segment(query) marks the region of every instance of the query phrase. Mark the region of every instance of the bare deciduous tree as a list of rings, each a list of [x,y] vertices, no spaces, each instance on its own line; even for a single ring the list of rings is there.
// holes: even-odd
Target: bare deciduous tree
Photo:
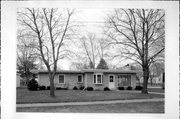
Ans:
[[[98,37],[95,33],[89,32],[88,31],[87,35],[84,35],[84,36],[80,38],[79,49],[78,55],[77,55],[79,60],[77,60],[79,61],[75,63],[78,65],[81,64],[81,68],[90,68],[95,69],[97,65],[97,64],[100,60],[101,59],[106,59],[108,56],[108,45],[106,43],[104,38],[98,38]],[[88,65],[87,63],[88,61]],[[80,61],[82,62],[79,62]]]
[[[28,38],[20,33],[22,32],[20,31],[18,31],[17,42],[17,67],[18,71],[21,75],[23,77],[27,80],[25,81],[28,82],[32,74],[31,70],[36,69],[38,68],[37,63],[38,57],[36,55],[37,50],[31,47],[31,46],[35,44],[34,39],[33,39],[29,37]]]
[[[98,56],[98,48],[96,35],[93,33],[88,33],[87,36],[82,37],[80,40],[80,47],[82,50],[83,51],[79,53],[83,56],[80,56],[86,59],[88,59],[89,63],[89,68],[95,69],[96,63]]]
[[[106,39],[104,38],[102,38],[98,40],[99,49],[98,50],[99,55],[101,59],[103,59],[107,57],[109,57],[109,51],[108,53],[109,48],[106,42]]]
[[[105,25],[107,29],[106,33],[110,39],[109,41],[109,45],[115,45],[116,48],[120,48],[119,53],[114,57],[124,57],[124,58],[132,60],[138,63],[142,66],[144,82],[143,80],[143,88],[142,93],[148,93],[147,88],[148,81],[149,77],[149,68],[151,64],[157,60],[161,59],[162,58],[158,57],[161,53],[163,56],[164,48],[165,35],[164,26],[164,17],[165,15],[164,10],[156,9],[116,9],[113,11],[114,12],[109,14]]]
[[[18,22],[21,27],[20,28],[25,30],[26,32],[30,32],[33,34],[37,41],[37,46],[35,47],[39,52],[39,54],[43,61],[48,71],[50,84],[50,96],[54,97],[55,96],[55,92],[54,79],[57,69],[57,64],[59,60],[64,58],[65,57],[69,54],[67,48],[66,50],[67,43],[68,45],[67,41],[71,40],[71,36],[75,33],[76,26],[73,21],[72,23],[72,18],[75,13],[75,10],[65,9],[59,10],[61,9],[51,8],[37,8],[39,9],[29,8],[25,9],[21,8],[23,9],[18,9]]]

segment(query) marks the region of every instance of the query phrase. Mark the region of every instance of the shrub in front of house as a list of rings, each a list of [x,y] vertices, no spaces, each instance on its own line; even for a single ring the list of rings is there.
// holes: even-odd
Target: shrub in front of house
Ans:
[[[48,87],[45,89],[50,90],[50,86],[46,86]]]
[[[46,90],[46,86],[42,86],[44,85],[40,86],[39,85],[39,90]]]
[[[142,90],[142,86],[137,86],[136,85],[135,90]]]
[[[61,90],[61,87],[56,87],[56,90]]]
[[[78,89],[75,85],[73,88],[73,90],[77,90]]]
[[[93,91],[93,87],[87,87],[86,90],[89,91]]]
[[[110,90],[107,86],[106,88],[105,86],[104,91],[110,91]]]
[[[124,90],[124,87],[118,87],[119,90]]]
[[[132,90],[132,88],[133,87],[129,86],[125,89],[128,90]]]
[[[34,79],[32,79],[28,82],[28,86],[27,84],[29,90],[32,91],[36,91],[37,90],[39,85],[38,86],[38,82]]]
[[[165,84],[163,82],[162,87],[162,89],[165,90]]]
[[[66,87],[63,88],[62,86],[61,90],[68,90],[68,88]]]
[[[82,90],[86,87],[82,86],[79,86],[81,87],[78,89]]]
[[[54,89],[58,90],[62,90],[62,88],[60,87],[54,87]],[[50,86],[46,86],[48,87],[45,89],[50,90]]]

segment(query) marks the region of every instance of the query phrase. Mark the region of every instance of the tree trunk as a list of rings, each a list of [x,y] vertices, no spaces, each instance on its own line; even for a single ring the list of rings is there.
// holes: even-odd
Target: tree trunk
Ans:
[[[165,72],[163,72],[162,77],[162,88],[164,91],[165,87]]]
[[[152,82],[153,78],[151,76],[150,80],[151,78],[151,85],[152,87]]]
[[[147,88],[148,84],[149,74],[149,70],[148,66],[144,66],[143,69],[143,80],[144,78],[143,83],[143,87],[142,92],[143,94],[147,94],[148,92]]]
[[[26,77],[26,84],[27,86],[30,80],[30,77],[26,74],[25,79]]]
[[[51,97],[55,97],[55,93],[54,80],[54,76],[49,76],[50,80],[50,95]]]
[[[140,87],[140,78],[138,78],[138,83]]]

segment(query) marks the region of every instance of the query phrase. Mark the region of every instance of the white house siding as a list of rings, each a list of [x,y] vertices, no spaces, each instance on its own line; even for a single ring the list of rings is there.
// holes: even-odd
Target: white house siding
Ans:
[[[93,87],[93,73],[85,73],[85,77],[86,77],[85,81],[86,83],[85,87],[87,88],[88,87]]]
[[[103,74],[103,83],[104,87],[102,88],[106,87],[109,87],[109,74]]]
[[[103,83],[101,84],[94,84],[94,73],[90,72],[88,73],[81,74],[75,73],[60,74],[56,74],[54,79],[55,87],[62,87],[66,88],[67,87],[69,89],[73,89],[75,85],[77,87],[83,86],[88,87],[93,87],[94,90],[103,90],[105,86],[106,87],[109,87],[109,75],[114,75],[115,79],[115,86],[117,89],[119,81],[118,76],[119,75],[130,75],[131,77],[131,85],[134,89],[136,86],[136,74],[123,74],[115,73],[117,74],[111,73],[102,73],[103,75]],[[46,74],[39,74],[39,78],[38,81],[39,85],[49,86],[50,85],[49,80],[47,72]],[[59,84],[59,75],[64,75],[65,77],[65,83],[63,84]],[[78,83],[78,75],[82,75],[83,77],[83,81],[82,83]]]
[[[115,87],[119,87],[118,86],[119,81],[117,80],[119,80],[118,77],[119,74],[115,74]]]
[[[131,76],[131,87],[134,88],[136,87],[136,75],[134,74],[132,75]]]
[[[39,74],[38,79],[39,77],[38,82],[39,85],[49,86],[50,85],[49,78],[48,74]]]
[[[105,88],[103,87],[108,87],[108,79],[106,78],[108,78],[106,74],[103,76],[103,83],[101,84],[94,84],[94,73],[85,73],[86,81],[86,85],[87,83],[86,87],[93,87],[94,90],[102,90]]]
[[[76,86],[78,89],[80,86],[84,86],[84,78],[83,77],[85,77],[81,74],[63,74],[61,75],[65,75],[65,84],[59,84],[59,80],[58,76],[62,74],[59,74],[55,76],[57,76],[55,83],[56,87],[65,87],[66,88],[67,86],[68,89],[72,89]],[[83,82],[82,83],[78,83],[78,75],[82,75],[83,80]]]
[[[83,84],[84,82],[84,76],[81,74],[56,74],[54,78],[54,81],[55,87],[61,87],[65,88],[72,89],[75,87],[73,86],[79,87],[85,85]],[[50,84],[48,74],[40,74],[39,77],[38,81],[39,85],[49,86]],[[65,80],[64,84],[60,84],[59,81],[59,75],[64,75]],[[78,75],[82,75],[83,81],[83,83],[78,83]]]
[[[117,74],[107,73],[103,74],[103,84],[95,84],[93,83],[94,75],[93,77],[94,73],[87,73],[85,74],[86,82],[85,80],[86,84],[85,82],[85,87],[93,87],[94,91],[95,90],[99,89],[97,90],[103,90],[105,86],[106,87],[109,87],[109,75],[114,75],[115,79],[115,86],[117,89],[118,85],[118,75],[123,75],[125,74]],[[134,88],[136,87],[136,75],[134,74],[126,74],[126,75],[130,75],[131,77],[131,87]]]
[[[88,85],[87,79],[88,75],[86,73],[84,76],[84,83],[85,89]]]

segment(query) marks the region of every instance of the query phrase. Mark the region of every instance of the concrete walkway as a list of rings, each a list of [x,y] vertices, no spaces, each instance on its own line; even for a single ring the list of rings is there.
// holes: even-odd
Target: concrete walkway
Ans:
[[[162,89],[162,86],[148,86],[148,88],[151,88]]]
[[[164,95],[166,93],[154,92],[147,92],[150,94],[155,94]]]
[[[123,103],[133,103],[148,102],[160,102],[164,101],[164,98],[155,98],[153,99],[135,99],[131,100],[133,99],[129,100],[119,100],[105,101],[101,101],[85,102],[69,102],[65,103],[67,102],[59,103],[43,103],[27,104],[18,104],[15,106],[20,107],[45,107],[54,106],[52,107],[57,106],[61,106],[76,105],[87,105],[102,104],[108,104]]]
[[[155,94],[164,95],[166,93],[156,92],[148,92],[148,94]],[[141,91],[131,91],[123,90],[124,92],[128,92],[133,93],[131,92],[137,93],[141,93]],[[119,91],[119,90],[118,89],[118,91]]]

